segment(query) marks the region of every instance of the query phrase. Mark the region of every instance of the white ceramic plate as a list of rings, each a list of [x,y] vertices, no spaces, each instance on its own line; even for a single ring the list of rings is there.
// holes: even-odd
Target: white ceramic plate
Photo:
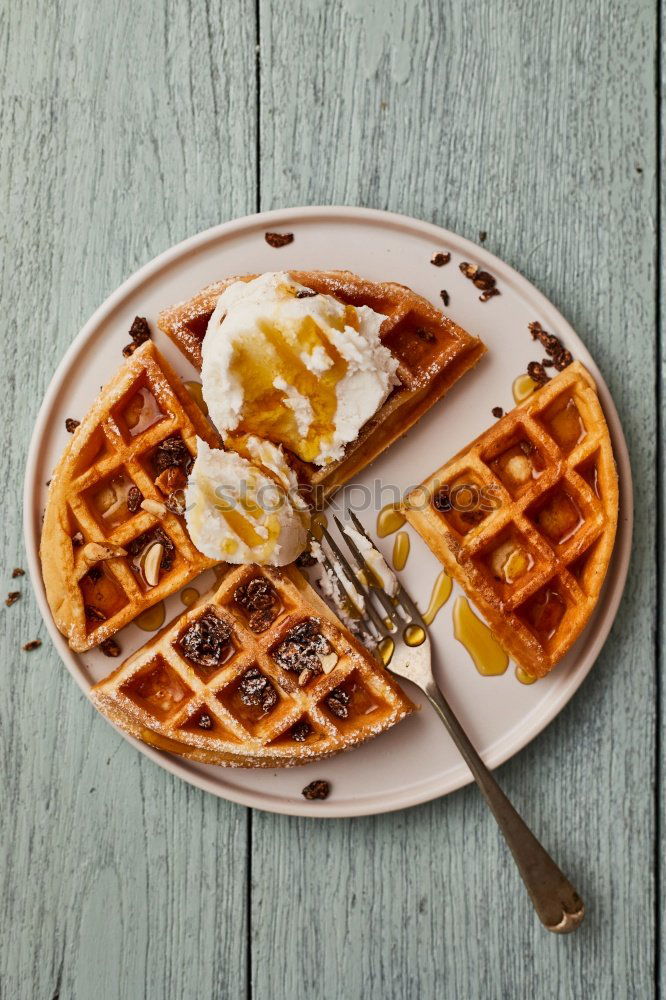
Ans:
[[[215,227],[168,250],[127,280],[97,311],[75,339],[50,384],[35,427],[26,470],[24,523],[29,565],[41,610],[62,661],[84,691],[111,668],[110,661],[99,653],[74,655],[53,625],[41,583],[38,553],[41,514],[46,500],[46,483],[67,439],[64,419],[84,415],[102,385],[122,362],[121,350],[135,314],[147,316],[159,347],[186,379],[196,376],[176,350],[156,329],[160,309],[186,298],[211,281],[230,275],[292,268],[317,269],[346,268],[367,277],[402,282],[441,306],[440,289],[449,291],[451,318],[484,340],[489,355],[356,482],[366,487],[378,479],[402,490],[417,483],[493,422],[491,407],[512,408],[512,383],[530,360],[541,358],[526,327],[534,319],[559,338],[595,377],[612,436],[620,476],[621,510],[614,556],[596,613],[578,642],[551,676],[528,687],[517,681],[512,664],[502,676],[482,677],[452,631],[452,609],[457,589],[432,625],[436,676],[489,767],[501,764],[532,740],[563,708],[589,671],[611,627],[622,592],[628,566],[632,520],[632,482],[625,440],[611,396],[586,348],[556,309],[518,273],[483,249],[439,227],[402,216],[367,209],[329,207],[288,209],[252,216]],[[352,753],[301,768],[271,771],[218,768],[184,761],[136,742],[137,748],[165,768],[207,791],[246,805],[284,813],[334,817],[378,813],[414,805],[448,793],[468,783],[472,777],[429,705],[384,735]],[[423,542],[411,531],[411,553],[401,579],[424,609],[440,567]],[[478,292],[457,267],[462,259],[479,264],[497,277],[501,295],[481,304]],[[315,777],[330,780],[333,792],[325,802],[305,802],[300,789]],[[148,637],[132,624],[119,637],[126,655]],[[273,250],[264,240],[265,231],[294,232],[294,242]],[[452,261],[440,269],[429,263],[433,250],[450,250]],[[390,558],[394,539],[391,535],[378,544]],[[167,608],[167,617],[182,607],[176,594]],[[375,513],[360,515],[367,527],[374,531]],[[420,694],[410,687],[409,693],[420,704]]]

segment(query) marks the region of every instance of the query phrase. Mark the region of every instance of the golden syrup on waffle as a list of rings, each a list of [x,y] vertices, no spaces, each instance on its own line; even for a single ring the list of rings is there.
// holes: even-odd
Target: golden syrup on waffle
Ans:
[[[416,647],[422,644],[426,638],[426,633],[424,629],[417,625],[408,625],[405,629],[403,635],[406,644],[411,647]]]
[[[540,530],[550,542],[556,545],[561,545],[567,542],[578,530],[584,522],[584,518],[578,506],[572,496],[564,490],[558,490],[538,512],[535,519]]]
[[[187,607],[189,607],[194,604],[200,595],[198,590],[193,587],[187,587],[182,591],[180,596],[183,604]]]
[[[378,537],[385,537],[399,530],[404,525],[406,520],[405,516],[396,504],[388,504],[382,508],[377,517],[376,529]]]
[[[448,600],[452,590],[452,581],[445,571],[441,571],[437,578],[433,587],[428,608],[422,617],[426,625],[430,626],[435,619],[439,611]]]
[[[549,432],[561,448],[566,452],[570,452],[575,446],[581,442],[586,435],[586,429],[574,400],[570,397],[561,408],[549,414],[546,419]]]
[[[202,393],[202,383],[195,381],[185,381],[184,386],[187,390],[190,396],[196,404],[207,417],[208,415],[208,408]]]
[[[522,439],[499,455],[489,463],[491,468],[506,487],[512,492],[517,490],[540,477],[544,470],[545,464],[539,451],[528,439]]]
[[[166,615],[165,602],[161,601],[155,605],[141,612],[134,620],[134,624],[142,630],[149,632],[157,631],[164,623]]]
[[[454,606],[453,618],[455,638],[465,647],[472,659],[478,672],[484,676],[495,676],[503,674],[507,669],[509,658],[497,641],[489,627],[476,616],[465,597],[459,596]]]
[[[128,600],[124,592],[116,580],[100,563],[90,569],[81,579],[79,583],[84,607],[86,611],[86,624],[89,632],[98,627],[101,621],[111,619],[127,605]],[[96,612],[100,613],[103,617],[99,617]]]
[[[121,472],[91,489],[88,495],[90,504],[93,512],[105,528],[117,527],[131,516],[127,506],[127,496],[134,483],[128,477]]]
[[[529,674],[521,667],[517,666],[515,670],[515,677],[521,684],[526,685],[530,685],[536,682],[537,678]]]
[[[403,570],[407,562],[410,549],[410,538],[406,531],[400,531],[397,535],[394,544],[392,560],[394,568],[398,571]]]
[[[514,400],[517,405],[525,400],[538,388],[538,384],[527,374],[523,373],[514,380],[512,387],[512,392]]]

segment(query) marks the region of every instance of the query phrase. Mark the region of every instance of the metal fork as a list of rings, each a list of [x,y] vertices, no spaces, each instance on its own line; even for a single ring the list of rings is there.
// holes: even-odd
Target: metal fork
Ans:
[[[343,525],[336,516],[335,521],[355,563],[355,571],[330,533],[324,529],[323,535],[333,558],[322,548],[323,558],[344,589],[343,573],[355,590],[363,607],[362,620],[365,627],[377,639],[383,654],[380,658],[391,672],[416,684],[427,697],[452,737],[492,812],[513,856],[538,916],[548,930],[557,933],[569,933],[579,926],[584,916],[584,905],[580,896],[516,811],[480,757],[435,681],[431,667],[431,648],[427,628],[419,611],[398,580],[398,592],[393,599],[383,590],[352,538],[347,535]],[[376,545],[351,510],[349,515],[355,529],[376,549]],[[405,641],[405,631],[414,644],[410,645]]]

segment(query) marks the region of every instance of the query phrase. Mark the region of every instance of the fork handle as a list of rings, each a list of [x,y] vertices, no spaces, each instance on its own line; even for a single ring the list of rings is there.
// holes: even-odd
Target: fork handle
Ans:
[[[426,695],[442,720],[468,766],[478,786],[491,809],[498,825],[510,849],[539,918],[548,931],[562,934],[571,932],[579,926],[584,916],[584,904],[580,896],[516,811],[480,757],[439,688],[433,681],[425,690]]]

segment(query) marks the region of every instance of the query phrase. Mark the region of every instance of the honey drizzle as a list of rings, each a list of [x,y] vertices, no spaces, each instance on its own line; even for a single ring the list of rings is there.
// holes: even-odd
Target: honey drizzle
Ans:
[[[471,657],[479,673],[485,676],[495,676],[503,674],[507,669],[509,660],[507,655],[499,644],[488,626],[476,616],[465,597],[459,596],[456,601],[453,613],[454,633],[455,637],[464,646]]]
[[[208,416],[208,408],[203,396],[201,383],[196,381],[185,381],[184,386],[193,400],[205,415]]]
[[[383,538],[399,530],[405,523],[406,519],[404,515],[397,504],[386,504],[378,514],[376,528],[378,537]]]
[[[423,615],[423,620],[427,626],[432,624],[440,610],[450,597],[452,589],[452,581],[445,571],[441,571],[434,583],[428,607],[426,611]]]
[[[194,604],[200,595],[198,590],[193,587],[187,587],[182,591],[180,596],[183,604],[187,607],[189,607]]]
[[[151,632],[158,630],[164,623],[166,615],[165,602],[161,601],[155,605],[147,609],[138,615],[134,620],[134,624],[144,631]]]
[[[410,538],[406,531],[399,531],[395,539],[392,559],[394,568],[398,571],[404,570],[409,554],[410,548]]]

